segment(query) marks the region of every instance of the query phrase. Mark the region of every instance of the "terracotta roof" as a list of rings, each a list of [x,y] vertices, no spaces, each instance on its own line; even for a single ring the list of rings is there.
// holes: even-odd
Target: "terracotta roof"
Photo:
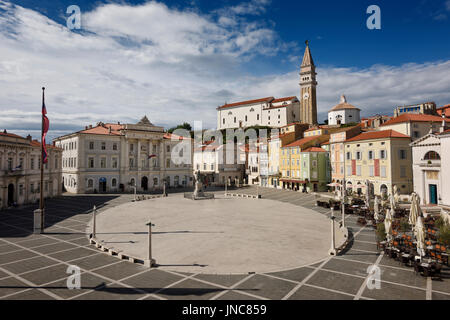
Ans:
[[[347,109],[353,109],[360,110],[360,109],[348,103],[347,102],[345,95],[342,95],[340,101],[340,103],[332,108],[329,112],[334,111],[342,110]]]
[[[286,101],[290,101],[297,98],[296,96],[290,96],[292,97],[287,97],[275,99],[271,102],[273,103],[282,102]]]
[[[182,140],[193,140],[189,137],[185,137],[177,135],[170,133],[165,133],[163,137],[165,139],[173,139],[171,138]]]
[[[108,123],[104,124],[100,124],[94,127],[79,131],[79,133],[93,134],[106,135],[121,135],[123,134],[119,131],[123,129],[124,129],[124,125],[120,124],[115,124]],[[111,132],[110,130],[111,127]]]
[[[6,132],[7,133],[3,132],[0,132],[0,136],[5,136],[9,137],[18,138],[27,139],[23,137],[15,134]]]
[[[381,125],[381,126],[385,126],[399,123],[410,122],[440,122],[443,120],[442,117],[438,116],[431,115],[425,114],[419,114],[405,113],[386,122],[382,124]],[[446,122],[450,122],[450,119],[445,119]]]
[[[321,144],[322,145],[329,145],[330,143],[331,142],[327,141]]]
[[[292,143],[285,146],[283,147],[295,147],[300,146],[300,147],[304,144],[313,140],[321,136],[310,136],[312,137],[308,137],[300,139]]]
[[[308,149],[301,151],[304,152],[328,152],[322,148],[318,147],[309,147],[311,148],[306,148]]]
[[[436,109],[437,110],[441,110],[445,109],[450,108],[450,104],[446,104],[448,105],[445,105]]]
[[[390,130],[375,131],[367,132],[362,133],[352,138],[346,140],[345,142],[350,142],[364,140],[370,140],[379,139],[386,138],[384,139],[393,138],[401,138],[410,139],[410,136],[405,135],[394,130],[390,129]]]
[[[270,102],[274,100],[274,97],[265,97],[267,98],[263,98],[252,100],[243,101],[229,104],[226,104],[219,107],[218,109],[222,109],[232,107],[243,105],[260,103],[265,102]]]
[[[32,140],[30,143],[31,146],[36,147],[41,147],[41,143],[37,140]],[[46,143],[47,149],[53,149],[62,150],[62,148],[47,144]]]

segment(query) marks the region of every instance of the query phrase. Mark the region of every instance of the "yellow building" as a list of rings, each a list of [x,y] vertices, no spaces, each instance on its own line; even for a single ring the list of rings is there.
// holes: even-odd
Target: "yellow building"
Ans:
[[[386,130],[382,131],[365,132],[346,140],[344,144],[345,152],[344,162],[345,170],[345,178],[347,189],[356,192],[365,193],[365,180],[369,180],[373,186],[373,191],[375,195],[380,195],[385,192],[391,193],[394,185],[397,185],[401,194],[410,194],[413,190],[412,159],[411,148],[409,145],[412,139],[408,136],[393,130]]]
[[[302,157],[301,152],[311,147],[320,145],[330,139],[328,135],[323,135],[321,136],[316,136],[306,137],[298,140],[285,146],[280,148],[280,158],[279,162],[281,177],[279,187],[295,190],[301,190],[301,187],[305,182],[301,174]]]

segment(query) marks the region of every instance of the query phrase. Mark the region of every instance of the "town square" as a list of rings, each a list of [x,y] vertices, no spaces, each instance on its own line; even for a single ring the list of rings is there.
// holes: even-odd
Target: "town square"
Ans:
[[[0,301],[33,300],[191,300],[176,310],[179,316],[270,316],[263,301],[346,300],[450,300],[450,43],[443,41],[450,16],[450,1],[436,1],[430,8],[416,0],[402,21],[392,16],[400,4],[382,1],[377,4],[326,3],[331,7],[323,11],[318,4],[299,4],[262,0],[215,2],[137,1],[132,0],[47,4],[41,7],[34,1],[7,1],[0,3],[0,82],[0,184]],[[418,9],[428,11],[432,21],[418,20],[420,32],[431,34],[426,52],[410,50],[416,43],[410,37]],[[329,20],[335,10],[348,19],[334,25],[320,21],[319,10]],[[260,304],[231,304],[224,307],[196,302],[253,300]],[[301,8],[300,18],[292,13]]]

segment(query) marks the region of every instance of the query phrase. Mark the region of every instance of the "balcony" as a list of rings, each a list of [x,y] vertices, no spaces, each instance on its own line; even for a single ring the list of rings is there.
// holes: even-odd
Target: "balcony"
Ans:
[[[25,172],[25,170],[21,169],[7,169],[9,170],[4,170],[4,175],[9,176],[19,176],[24,174]]]
[[[421,167],[427,168],[425,167],[432,168],[441,167],[441,160],[422,160],[419,164],[420,168]]]

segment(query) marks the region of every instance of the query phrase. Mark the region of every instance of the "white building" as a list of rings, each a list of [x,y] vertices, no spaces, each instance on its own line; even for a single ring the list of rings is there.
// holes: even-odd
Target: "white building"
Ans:
[[[30,203],[36,203],[40,198],[40,178],[41,156],[41,145],[37,140],[32,140],[30,135],[26,138],[14,134],[8,133],[5,131],[0,133],[0,208],[5,208],[15,204],[20,205]],[[48,161],[44,166],[44,198],[52,197],[61,195],[62,186],[61,181],[61,166],[62,150],[58,148],[47,145]]]
[[[193,163],[193,167],[194,171],[200,171],[206,178],[206,182],[210,185],[223,186],[227,180],[229,185],[235,185],[243,183],[243,177],[245,161],[241,156],[246,154],[242,152],[238,152],[237,144],[234,146],[233,157],[227,161],[227,153],[226,144],[220,144],[216,141],[211,140],[198,145],[194,148]]]
[[[217,108],[217,127],[219,130],[224,129],[246,128],[252,126],[260,126],[281,127],[293,122],[300,120],[300,103],[296,96],[277,99],[270,97],[259,99],[239,102],[223,105]]]
[[[338,125],[352,123],[360,123],[360,109],[348,103],[347,102],[346,98],[343,94],[340,99],[340,103],[332,108],[328,113],[328,125]]]
[[[151,124],[145,116],[138,124],[116,124],[99,122],[95,127],[90,126],[80,131],[57,138],[55,144],[63,149],[63,183],[68,192],[81,193],[129,192],[134,190],[133,185],[141,192],[162,189],[164,181],[168,187],[192,186],[192,138],[183,138],[165,133],[163,128]]]
[[[430,131],[428,134],[418,139],[411,143],[413,158],[413,168],[414,190],[420,197],[422,204],[435,204],[444,205],[450,208],[450,176],[448,173],[450,169],[450,130],[446,130],[445,122],[443,122],[439,131],[435,132]]]

